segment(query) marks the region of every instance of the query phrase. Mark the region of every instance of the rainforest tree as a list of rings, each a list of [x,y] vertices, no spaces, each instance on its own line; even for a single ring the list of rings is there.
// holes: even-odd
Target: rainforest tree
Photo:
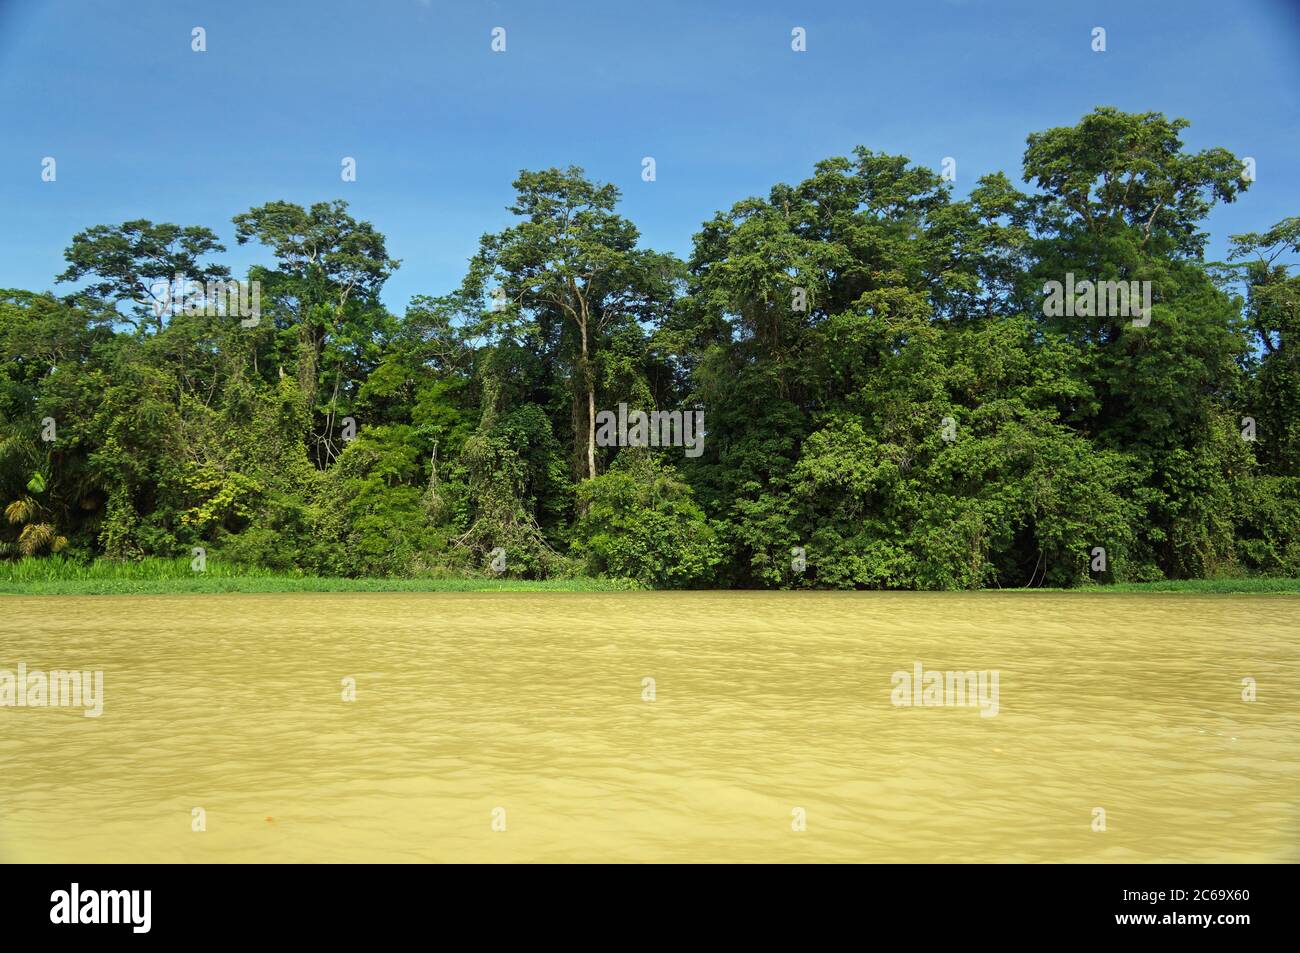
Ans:
[[[160,282],[230,280],[216,230],[141,220],[91,227],[73,236],[60,280],[71,294],[0,291],[0,558],[182,557],[200,548],[212,559],[314,574],[500,573],[535,577],[594,572],[663,587],[711,586],[953,589],[1250,573],[1300,575],[1299,218],[1232,239],[1228,262],[1205,261],[1207,215],[1247,190],[1238,159],[1223,149],[1188,150],[1182,120],[1103,107],[1073,124],[1029,135],[1019,178],[998,172],[980,179],[963,199],[933,170],[865,148],[817,163],[808,177],[736,203],[702,223],[687,262],[643,246],[636,226],[618,212],[619,192],[573,167],[520,172],[509,227],[482,237],[459,287],[390,312],[380,294],[396,266],[382,233],[338,201],[302,206],[276,200],[233,217],[234,238],[266,252],[242,280],[260,288],[261,311],[252,321],[160,300]],[[704,453],[694,458],[662,447],[598,445],[597,413],[618,408],[704,413]],[[1150,295],[1149,313],[1114,308],[1119,282]],[[1072,288],[1067,308],[1050,288]]]

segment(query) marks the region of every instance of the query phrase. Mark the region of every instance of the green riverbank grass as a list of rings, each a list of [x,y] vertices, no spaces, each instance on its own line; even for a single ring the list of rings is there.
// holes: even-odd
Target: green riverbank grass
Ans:
[[[353,592],[443,592],[516,591],[603,592],[635,588],[625,581],[587,578],[561,579],[540,581],[483,577],[351,578],[295,576],[260,568],[224,565],[212,559],[203,572],[195,572],[186,558],[171,560],[152,558],[136,561],[96,560],[88,565],[54,557],[41,559],[30,558],[12,562],[0,562],[0,595],[124,595],[206,593]]]
[[[511,591],[534,592],[599,592],[632,590],[638,587],[623,580],[588,578],[557,579],[544,581],[456,576],[361,578],[296,576],[256,567],[237,566],[210,559],[204,572],[192,571],[189,560],[150,558],[137,561],[98,560],[84,564],[56,556],[0,563],[0,595],[110,595],[314,592],[476,592]],[[1300,579],[1245,577],[1099,585],[1067,590],[986,590],[997,592],[1149,593],[1300,594]]]
[[[1094,592],[1130,592],[1134,593],[1151,592],[1255,594],[1285,593],[1300,594],[1300,578],[1287,578],[1244,577],[1240,578],[1224,578],[1181,580],[1166,580],[1142,583],[1119,583],[1067,591]]]

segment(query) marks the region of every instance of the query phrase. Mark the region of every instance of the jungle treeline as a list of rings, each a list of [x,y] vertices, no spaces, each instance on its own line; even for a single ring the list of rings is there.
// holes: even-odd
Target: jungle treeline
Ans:
[[[1206,261],[1206,215],[1249,189],[1252,163],[1220,147],[1191,152],[1180,139],[1186,121],[1101,107],[1073,125],[1028,135],[1021,176],[986,175],[959,201],[946,177],[902,157],[862,149],[817,163],[809,177],[721,210],[698,229],[688,261],[643,247],[636,226],[618,212],[619,191],[573,167],[520,173],[509,228],[483,237],[458,289],[415,298],[401,315],[384,307],[379,292],[398,265],[375,225],[355,219],[342,200],[303,206],[276,200],[234,216],[233,240],[258,247],[263,262],[238,278],[261,297],[255,316],[157,300],[160,285],[179,275],[203,284],[231,279],[219,234],[207,227],[137,221],[91,227],[72,237],[52,292],[0,291],[0,559],[181,557],[324,576],[504,575],[508,577],[613,576],[656,587],[999,588],[1244,575],[1300,576],[1300,274],[1300,218],[1276,214],[1270,231],[1232,236],[1226,262]],[[623,410],[703,413],[702,452],[597,439],[601,414]],[[1044,309],[1046,284],[1149,282],[1149,321],[1092,308]]]

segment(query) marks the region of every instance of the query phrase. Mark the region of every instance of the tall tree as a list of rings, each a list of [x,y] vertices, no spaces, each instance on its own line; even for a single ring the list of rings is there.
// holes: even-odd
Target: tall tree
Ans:
[[[292,346],[298,381],[308,407],[320,418],[315,431],[316,457],[323,465],[333,460],[338,450],[334,433],[341,393],[346,385],[344,369],[349,360],[369,366],[373,346],[384,329],[386,315],[379,301],[380,289],[401,262],[388,256],[384,237],[368,222],[355,220],[347,211],[346,201],[314,203],[309,209],[284,201],[271,202],[234,217],[238,244],[255,240],[271,248],[276,258],[277,270],[254,270],[253,275],[264,280],[274,307],[281,311]]]
[[[1232,235],[1230,259],[1242,261],[1248,293],[1246,315],[1258,355],[1252,403],[1259,405],[1261,430],[1258,452],[1274,474],[1300,477],[1300,272],[1292,274],[1298,263],[1284,260],[1285,255],[1300,255],[1300,215],[1285,218],[1265,232]]]
[[[582,412],[575,415],[575,446],[586,447],[582,471],[588,479],[597,475],[595,428],[598,385],[597,356],[608,335],[622,324],[653,321],[665,313],[673,298],[682,267],[673,256],[635,247],[640,236],[634,225],[614,212],[620,193],[613,185],[592,183],[578,167],[522,172],[513,184],[518,196],[509,210],[525,220],[497,234],[483,236],[466,280],[465,293],[498,311],[500,322],[524,321],[541,330],[555,323],[573,332],[573,353],[567,357],[575,406],[582,402]]]
[[[200,263],[200,258],[226,250],[213,232],[202,226],[184,227],[168,223],[155,224],[141,218],[116,225],[98,225],[76,234],[64,254],[69,267],[57,277],[59,282],[74,282],[86,277],[98,279],[81,292],[117,303],[131,302],[131,320],[140,332],[151,325],[158,331],[164,326],[164,318],[174,307],[170,294],[160,286],[171,285],[176,276],[203,284],[229,278],[230,271],[224,265]]]

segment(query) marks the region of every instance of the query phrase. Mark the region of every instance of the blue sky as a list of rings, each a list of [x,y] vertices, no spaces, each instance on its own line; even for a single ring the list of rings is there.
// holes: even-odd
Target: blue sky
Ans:
[[[865,144],[937,168],[944,155],[956,157],[959,195],[983,173],[1002,169],[1017,179],[1026,134],[1075,121],[1098,104],[1162,112],[1193,121],[1184,138],[1193,149],[1219,145],[1256,158],[1258,179],[1243,200],[1213,213],[1211,256],[1222,253],[1228,233],[1261,229],[1300,209],[1300,0],[1131,0],[1095,2],[945,0],[826,2],[705,2],[540,0],[312,2],[0,0],[0,287],[52,289],[71,235],[87,226],[139,218],[209,226],[221,236],[235,271],[270,257],[264,249],[235,246],[231,216],[272,199],[309,203],[340,196],[388,237],[389,253],[404,261],[383,296],[399,312],[414,293],[444,294],[457,284],[481,234],[507,225],[512,180],[519,169],[576,164],[624,191],[623,211],[640,227],[645,245],[685,255],[702,221],[736,201],[808,175],[815,161]],[[357,182],[339,180],[343,156],[357,158]],[[808,52],[792,53],[789,33],[806,28]],[[57,158],[57,182],[40,181],[44,156]],[[656,158],[657,181],[641,181],[642,156]],[[506,28],[507,52],[492,53],[490,31]],[[207,31],[207,53],[191,51],[191,29]],[[1107,52],[1090,49],[1094,26],[1107,29]]]

